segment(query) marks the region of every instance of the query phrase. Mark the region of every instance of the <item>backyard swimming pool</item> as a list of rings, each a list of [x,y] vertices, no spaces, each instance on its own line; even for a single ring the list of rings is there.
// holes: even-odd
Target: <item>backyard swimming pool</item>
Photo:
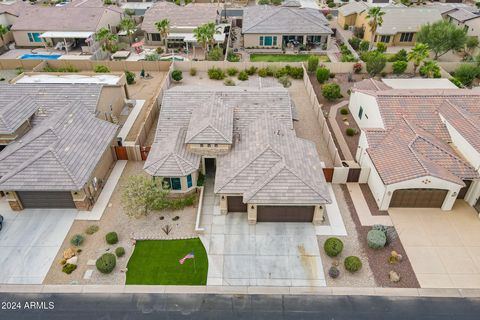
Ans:
[[[57,54],[53,54],[49,55],[45,54],[24,54],[20,56],[19,59],[31,59],[50,60],[55,60],[61,57],[63,55]]]

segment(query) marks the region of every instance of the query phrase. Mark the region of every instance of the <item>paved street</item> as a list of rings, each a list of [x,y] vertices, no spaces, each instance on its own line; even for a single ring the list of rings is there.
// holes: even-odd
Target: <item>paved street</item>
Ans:
[[[111,294],[107,295],[93,294],[30,294],[26,295],[14,294],[3,294],[0,298],[0,302],[3,308],[6,302],[19,302],[22,310],[10,310],[0,309],[0,319],[16,320],[45,319],[52,320],[61,319],[78,320],[83,319],[100,320],[173,319],[270,319],[274,320],[289,319],[354,319],[358,320],[387,319],[413,319],[417,320],[430,319],[440,320],[447,319],[461,320],[466,319],[477,319],[480,312],[480,299],[454,298],[397,298],[354,296],[310,296],[298,295],[294,296],[268,295],[206,295],[184,294]],[[46,307],[54,307],[50,310],[25,310],[25,302],[43,302]]]

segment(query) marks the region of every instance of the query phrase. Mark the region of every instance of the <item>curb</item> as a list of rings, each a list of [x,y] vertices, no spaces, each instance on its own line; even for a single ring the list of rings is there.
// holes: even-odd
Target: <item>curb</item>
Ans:
[[[125,285],[0,285],[0,292],[5,293],[42,293],[46,294],[61,293],[75,293],[79,294],[98,293],[161,293],[165,294],[178,293],[201,294],[264,294],[273,295],[277,294],[288,295],[326,295],[349,296],[375,296],[398,297],[439,297],[462,298],[480,298],[480,289],[440,288],[390,288],[358,287],[263,287],[241,286],[187,286]]]

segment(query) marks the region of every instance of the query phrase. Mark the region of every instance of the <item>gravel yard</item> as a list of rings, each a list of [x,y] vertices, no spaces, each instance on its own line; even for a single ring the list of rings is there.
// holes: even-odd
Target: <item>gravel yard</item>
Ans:
[[[196,212],[196,207],[189,207],[179,211],[163,212],[152,212],[148,216],[137,219],[128,217],[123,211],[120,201],[121,195],[121,189],[131,175],[145,174],[143,170],[143,162],[129,161],[112,196],[109,204],[100,221],[92,221],[78,220],[74,222],[57,255],[44,281],[45,284],[125,284],[125,273],[120,271],[125,268],[134,248],[133,246],[132,237],[151,237],[174,238],[190,236],[194,234],[194,228]],[[62,259],[63,251],[68,248],[73,247],[70,243],[70,238],[77,233],[85,236],[85,242],[79,247],[82,251],[78,255],[78,265],[76,270],[69,275],[62,272],[62,267],[59,263]],[[95,260],[105,252],[114,252],[116,247],[125,247],[125,256],[117,259],[117,264],[113,272],[107,275],[98,272],[95,266],[87,266],[88,260]],[[119,239],[118,244],[108,245],[105,240],[105,234],[112,231],[117,232]],[[85,235],[85,229],[91,225],[98,225],[100,230],[92,235]],[[172,230],[168,236],[160,229],[167,224],[171,226]],[[86,270],[94,270],[90,280],[83,279]],[[179,216],[180,220],[172,221],[174,216]],[[161,215],[164,219],[160,220]]]

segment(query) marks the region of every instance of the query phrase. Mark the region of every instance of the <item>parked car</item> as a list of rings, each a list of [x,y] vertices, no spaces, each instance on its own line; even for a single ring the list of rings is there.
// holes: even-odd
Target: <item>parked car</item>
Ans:
[[[4,216],[0,215],[0,230],[2,230],[3,224],[3,217]]]

